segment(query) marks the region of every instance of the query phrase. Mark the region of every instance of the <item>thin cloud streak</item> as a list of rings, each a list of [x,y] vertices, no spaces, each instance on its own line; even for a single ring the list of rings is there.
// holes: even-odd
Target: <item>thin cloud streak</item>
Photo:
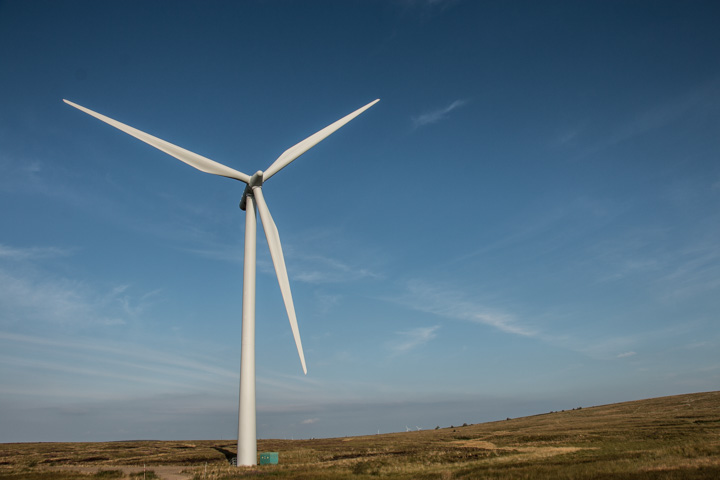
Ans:
[[[697,87],[669,100],[657,104],[637,114],[625,121],[619,120],[613,123],[619,126],[609,131],[603,140],[591,146],[580,154],[580,159],[595,154],[606,149],[635,138],[669,126],[686,117],[696,116],[700,117],[720,108],[720,83],[716,80],[707,84]]]
[[[298,281],[314,284],[327,283],[334,283],[358,280],[365,278],[380,278],[380,275],[366,268],[353,266],[348,265],[338,260],[326,256],[314,255],[299,255],[295,251],[293,263],[301,264],[299,268],[295,267],[295,271],[300,273],[295,273],[292,278]]]
[[[72,256],[74,250],[55,247],[11,247],[0,243],[0,324],[6,325],[14,323],[21,319],[48,324],[83,326],[96,325],[125,325],[128,319],[137,318],[153,305],[162,300],[163,290],[157,289],[138,295],[132,295],[128,292],[131,286],[126,284],[113,287],[99,288],[83,281],[56,275],[41,261],[53,258]]]
[[[529,337],[539,336],[539,332],[520,324],[512,314],[488,307],[467,299],[462,292],[433,284],[428,284],[421,281],[410,281],[407,286],[407,291],[405,295],[400,297],[399,302],[415,310],[434,314],[442,317],[471,322],[491,326],[506,333]]]
[[[176,388],[186,388],[188,384],[182,381],[176,377],[176,381],[169,380],[166,375],[146,376],[148,375],[139,375],[131,373],[126,369],[113,370],[108,368],[103,368],[97,365],[105,363],[105,359],[100,359],[96,358],[91,364],[96,367],[70,365],[54,361],[29,360],[24,358],[2,355],[0,355],[0,360],[3,364],[22,369],[41,370],[44,372],[54,372],[53,376],[59,373],[65,373],[74,376],[81,376],[92,377],[103,380],[112,379],[123,381],[123,383],[136,383],[153,385],[157,387],[162,385]],[[139,367],[145,369],[141,366],[128,363],[113,362],[118,366],[131,367]]]
[[[20,248],[8,246],[9,245],[0,244],[0,258],[7,259],[15,261],[34,260],[69,256],[73,254],[73,250],[54,247],[38,247]]]
[[[306,254],[291,244],[286,242],[283,247],[290,280],[310,284],[321,284],[347,282],[369,278],[382,279],[382,275],[364,266],[352,265],[326,255],[312,254]],[[231,246],[217,243],[206,247],[196,248],[185,248],[184,251],[206,258],[242,265],[243,261],[243,244]],[[259,272],[272,276],[276,276],[273,264],[269,260],[264,243],[261,239],[258,250],[257,267]]]
[[[403,354],[426,344],[437,336],[435,332],[440,328],[439,324],[431,327],[420,327],[406,331],[395,332],[400,338],[399,343],[391,345],[391,348],[395,354]]]
[[[446,118],[453,111],[469,103],[465,99],[460,99],[454,101],[446,107],[432,111],[424,113],[416,117],[412,117],[412,121],[415,128],[417,128],[438,122]]]
[[[627,358],[636,355],[636,352],[632,351],[627,351],[629,352],[622,353],[617,355],[617,358]]]
[[[97,307],[98,302],[84,283],[65,279],[41,278],[26,278],[0,270],[0,311],[3,315],[4,319],[3,323],[15,322],[19,319],[32,320],[47,323],[72,324],[100,324],[111,325],[124,323],[123,319],[99,313]]]
[[[0,331],[0,341],[5,341],[9,343],[42,346],[44,351],[52,349],[57,352],[69,352],[74,353],[79,351],[96,352],[106,360],[108,355],[116,355],[121,358],[132,358],[141,363],[138,367],[152,371],[154,367],[147,367],[147,365],[164,365],[185,372],[192,370],[215,376],[227,378],[237,378],[237,372],[207,364],[184,357],[130,344],[107,341],[100,341],[91,338],[76,340],[55,339],[37,336],[11,333]]]
[[[33,270],[16,273],[0,267],[0,324],[15,323],[21,318],[46,324],[79,325],[125,325],[128,318],[137,317],[158,300],[163,289],[157,289],[141,295],[137,301],[128,294],[122,295],[130,286],[123,285],[112,288],[106,291],[98,290],[86,282],[55,276],[46,271],[37,272]]]

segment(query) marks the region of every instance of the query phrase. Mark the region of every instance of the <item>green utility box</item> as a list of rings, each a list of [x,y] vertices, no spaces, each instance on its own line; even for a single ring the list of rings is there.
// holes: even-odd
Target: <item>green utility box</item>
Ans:
[[[273,465],[278,464],[279,458],[278,452],[264,452],[259,454],[259,461],[260,465],[264,465],[273,464]]]

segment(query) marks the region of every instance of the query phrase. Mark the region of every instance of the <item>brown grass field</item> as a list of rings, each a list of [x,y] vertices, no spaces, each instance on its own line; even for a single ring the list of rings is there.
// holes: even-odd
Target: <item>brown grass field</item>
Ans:
[[[236,447],[233,441],[146,441],[91,443],[36,443],[0,444],[0,480],[71,479],[206,479],[267,478],[307,479],[648,479],[720,479],[720,391],[659,398],[557,412],[487,423],[423,431],[355,437],[305,440],[259,440],[258,450],[280,452],[280,464],[245,468],[231,467],[228,462]]]

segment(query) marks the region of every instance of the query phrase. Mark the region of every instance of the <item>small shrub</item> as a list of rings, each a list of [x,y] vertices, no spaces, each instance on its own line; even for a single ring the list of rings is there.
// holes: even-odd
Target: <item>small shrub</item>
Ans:
[[[149,471],[141,472],[137,472],[130,474],[130,478],[133,479],[158,480],[161,478],[157,476],[153,470],[147,470]]]
[[[357,463],[353,466],[351,470],[353,474],[358,475],[380,475],[382,466],[386,463],[382,461],[362,461]]]
[[[124,477],[124,473],[120,470],[98,470],[93,476],[93,478],[102,479],[115,479]]]

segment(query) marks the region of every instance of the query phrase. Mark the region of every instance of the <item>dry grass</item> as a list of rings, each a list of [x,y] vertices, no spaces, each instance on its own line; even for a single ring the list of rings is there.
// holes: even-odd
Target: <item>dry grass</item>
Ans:
[[[229,467],[227,457],[235,454],[235,443],[227,441],[0,444],[0,480],[18,479],[143,478],[128,475],[126,465],[157,466],[160,478],[162,466],[184,465],[186,478],[230,479],[263,477],[305,479],[372,479],[381,477],[399,479],[612,479],[720,479],[720,391],[653,399],[539,415],[497,422],[436,430],[345,438],[306,440],[259,440],[259,451],[280,451],[280,465],[239,468]]]

